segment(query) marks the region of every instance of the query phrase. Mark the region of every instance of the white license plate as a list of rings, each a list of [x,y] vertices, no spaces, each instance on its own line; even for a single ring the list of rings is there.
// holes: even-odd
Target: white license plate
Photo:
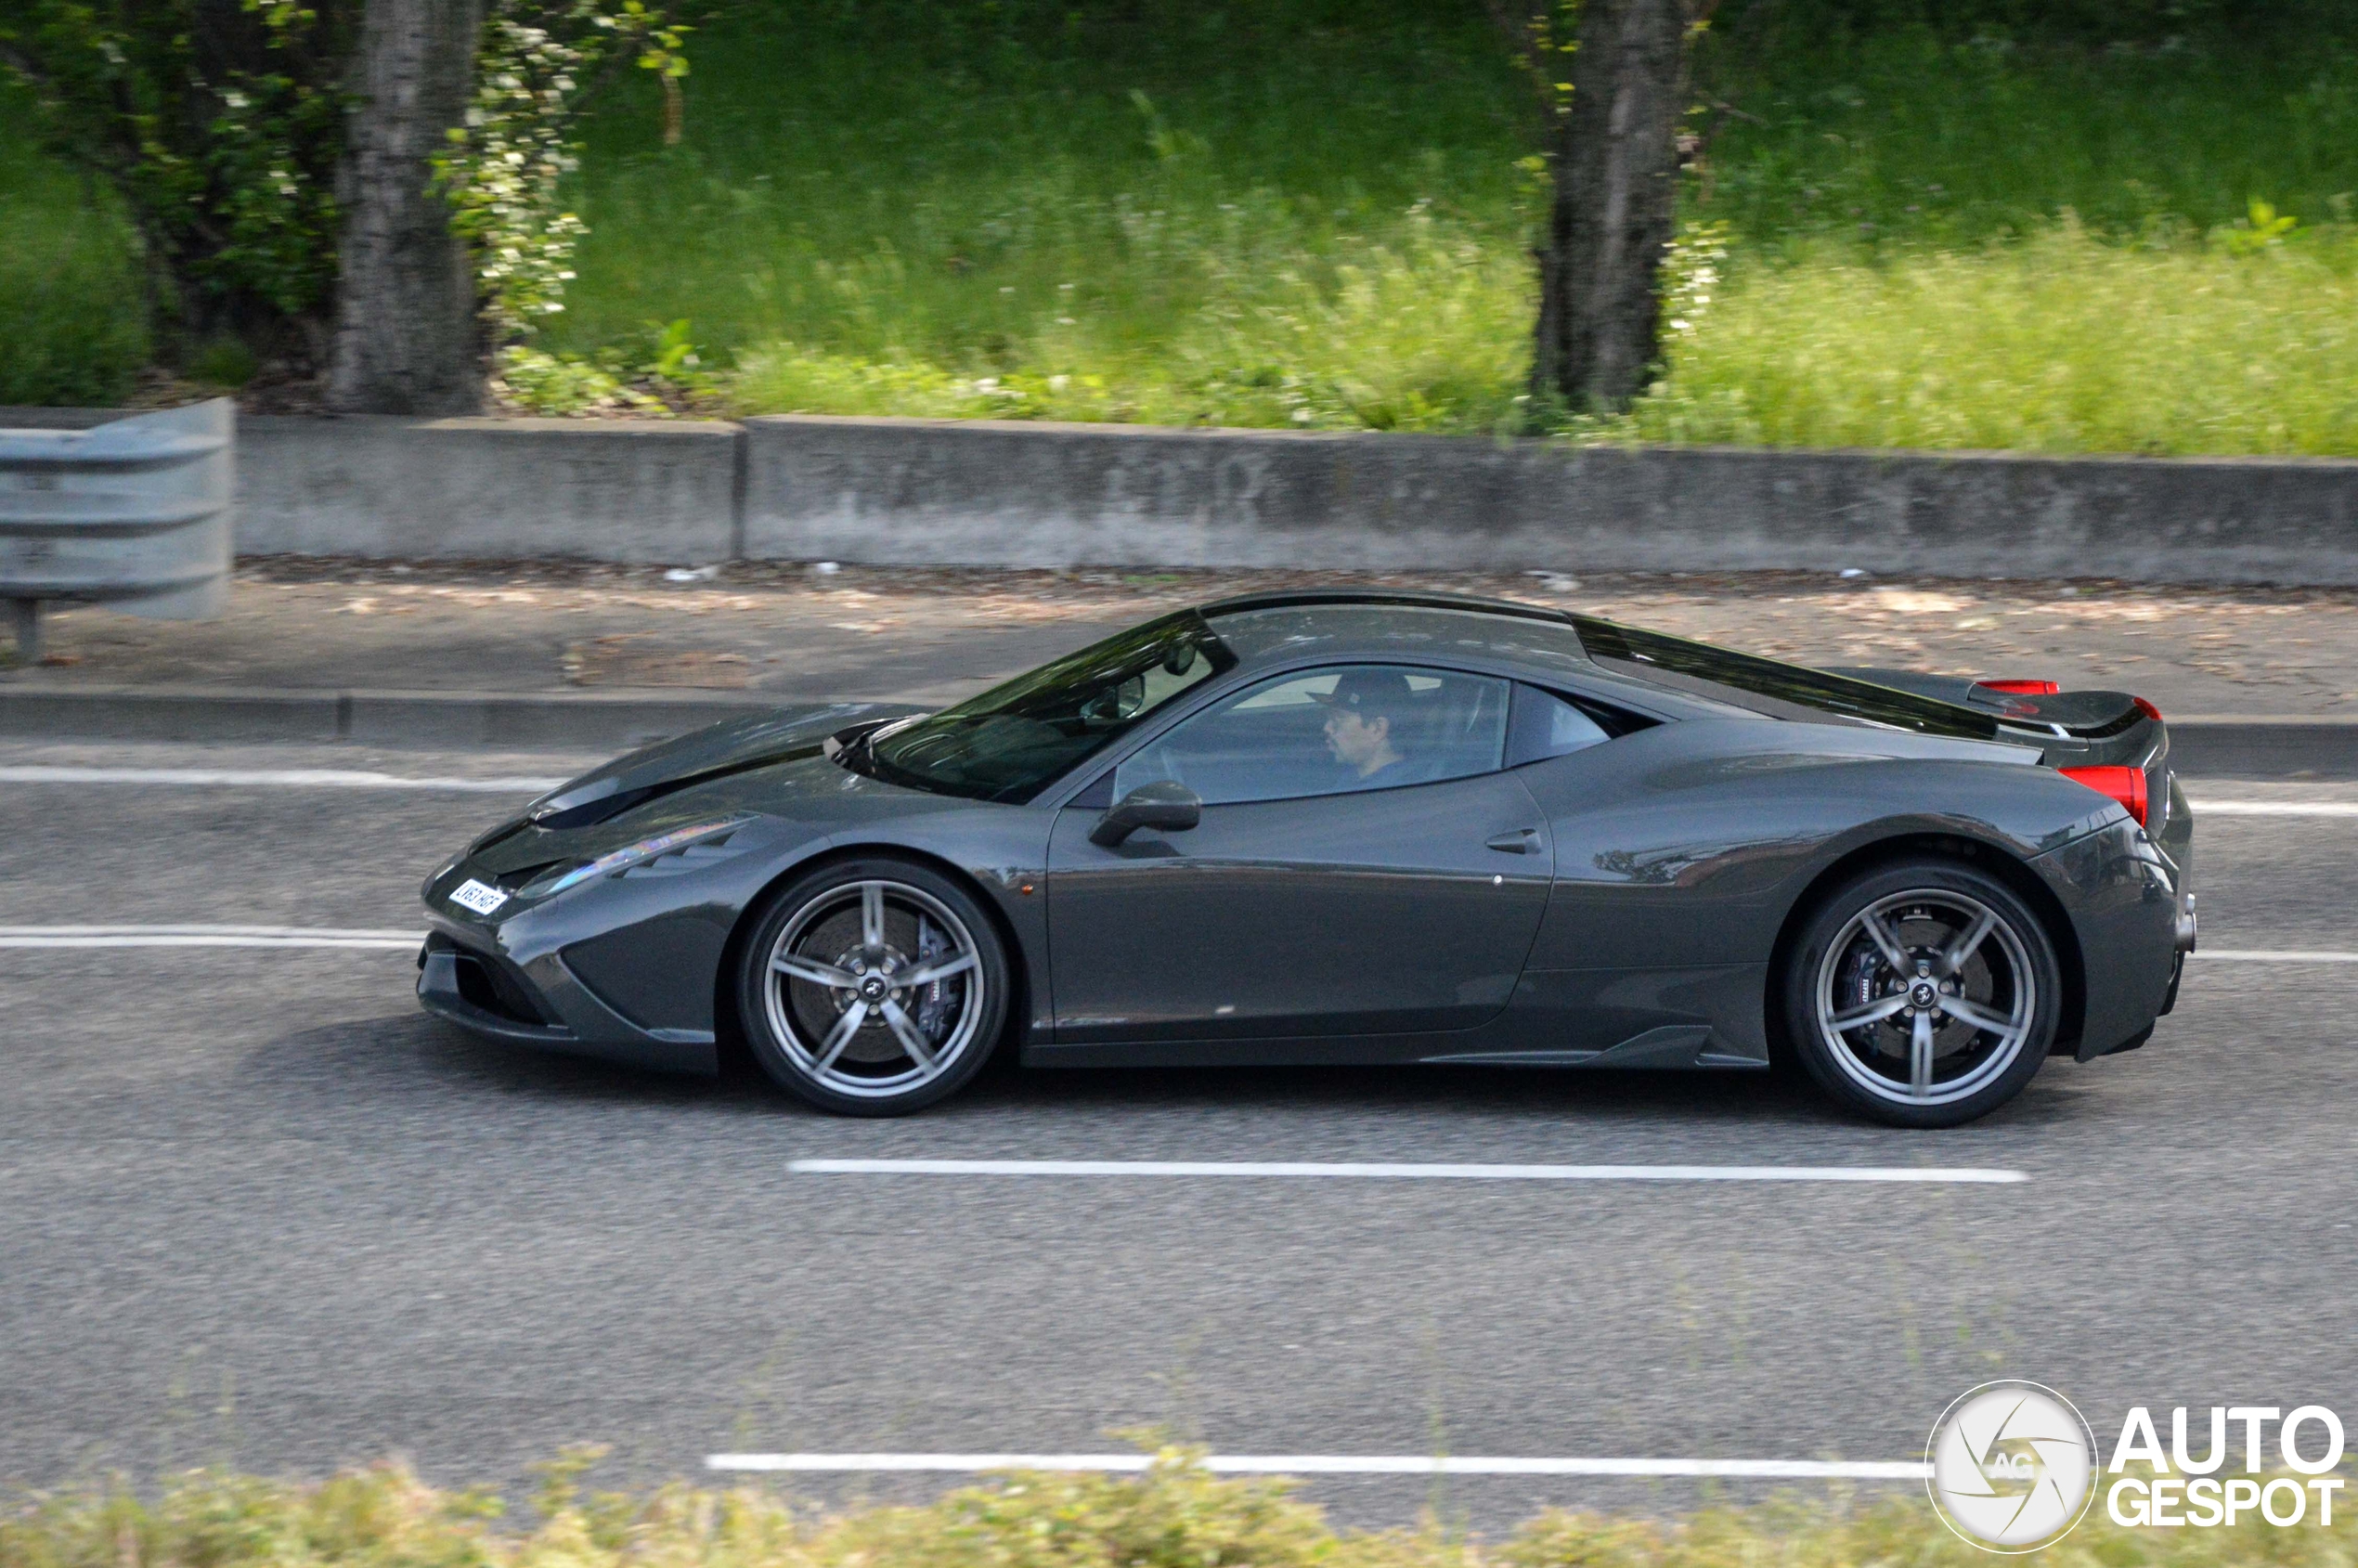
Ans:
[[[492,914],[507,901],[509,894],[473,879],[469,879],[449,893],[450,902],[485,916]]]

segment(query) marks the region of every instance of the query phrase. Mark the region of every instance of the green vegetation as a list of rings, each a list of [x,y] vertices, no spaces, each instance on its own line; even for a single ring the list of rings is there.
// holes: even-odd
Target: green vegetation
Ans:
[[[110,202],[66,170],[0,134],[0,404],[108,405],[124,398],[149,353],[149,336],[138,306],[138,280],[126,230]],[[0,89],[0,126],[7,123],[13,96]]]
[[[2358,454],[2358,238],[2338,232],[2238,256],[2223,246],[2143,247],[2102,242],[2066,222],[2041,227],[2015,243],[1874,255],[1828,244],[1806,249],[1795,259],[1752,266],[1675,348],[1674,375],[1642,403],[1628,424],[1643,440],[1756,445],[2164,453]]]
[[[1941,35],[1923,28],[1810,37],[1799,27],[1776,34],[1756,56],[1716,62],[1729,99],[1767,124],[1730,117],[1718,142],[1707,214],[1731,219],[1748,245],[1776,250],[1833,236],[1906,247],[1950,246],[2023,234],[2069,211],[2092,231],[2119,241],[2191,241],[2214,226],[2240,221],[2256,197],[2313,224],[2347,220],[2358,179],[2358,16],[2340,6],[2301,20],[2278,5],[2253,3],[2235,13],[2241,25],[2157,42],[2006,42],[1989,35]]]
[[[628,406],[651,386],[673,407],[1484,432],[1517,428],[1533,288],[1527,253],[1539,201],[1529,93],[1477,0],[1143,0],[1078,6],[1046,0],[752,0],[690,38],[684,139],[666,148],[660,84],[630,72],[593,115],[574,196],[589,228],[566,305],[506,381],[541,407]],[[1980,20],[1935,31],[1907,0],[1729,0],[1700,63],[1711,140],[1689,215],[1721,234],[1726,254],[1689,279],[1665,383],[1630,420],[1587,434],[1676,440],[2126,451],[2357,453],[2358,26],[2342,6],[2208,6],[2181,0],[1977,5]],[[68,396],[61,369],[119,385],[131,275],[111,228],[24,157],[0,154],[0,317],[18,323],[0,362],[0,395]],[[53,266],[53,304],[19,308],[30,253],[91,257]]]
[[[1858,1508],[1791,1500],[1752,1509],[1713,1510],[1674,1525],[1549,1510],[1492,1547],[1426,1523],[1416,1531],[1339,1535],[1277,1481],[1220,1481],[1168,1452],[1153,1470],[1135,1477],[1021,1475],[952,1494],[927,1507],[866,1508],[828,1517],[753,1487],[722,1494],[673,1485],[646,1497],[576,1492],[580,1458],[551,1468],[534,1524],[503,1527],[493,1494],[435,1491],[398,1468],[376,1468],[307,1486],[208,1471],[180,1476],[149,1503],[122,1486],[33,1498],[0,1519],[0,1568],[1806,1568],[1906,1563],[1920,1568],[1981,1568],[1990,1557],[1947,1532],[1919,1496]],[[2344,1568],[2358,1542],[2349,1509],[2338,1509],[2333,1526],[2270,1527],[2250,1512],[2230,1528],[2157,1530],[2112,1526],[2101,1502],[2060,1546],[2021,1560],[2091,1568]]]
[[[1518,95],[1511,63],[1478,4],[947,6],[888,3],[757,7],[695,38],[684,145],[661,151],[655,95],[638,92],[594,124],[583,174],[581,278],[548,345],[581,353],[685,316],[711,356],[746,364],[739,407],[1444,428],[1489,423],[1507,410],[1528,335]]]

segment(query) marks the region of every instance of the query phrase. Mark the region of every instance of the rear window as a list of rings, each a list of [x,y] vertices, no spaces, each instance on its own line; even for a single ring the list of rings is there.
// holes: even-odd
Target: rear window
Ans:
[[[1949,737],[1994,740],[2000,732],[1997,719],[1971,709],[1860,680],[1577,615],[1572,617],[1587,655],[1601,666],[1774,717],[1793,719],[1842,718]]]

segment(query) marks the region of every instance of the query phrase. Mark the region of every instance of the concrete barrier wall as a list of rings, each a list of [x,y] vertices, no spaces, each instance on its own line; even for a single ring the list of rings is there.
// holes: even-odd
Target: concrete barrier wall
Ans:
[[[1571,449],[1546,443],[1362,434],[795,417],[745,422],[251,418],[240,422],[239,551],[392,557],[570,557],[623,562],[694,564],[742,557],[942,564],[1151,564],[1682,570],[1777,567],[1976,576],[2089,576],[2159,581],[2358,584],[2358,462],[2332,460],[2042,459],[2024,456],[1696,448]],[[103,413],[0,409],[0,425],[97,422]]]
[[[1966,576],[2068,575],[2188,581],[2358,582],[2358,461],[2153,460],[1700,448],[1572,449],[1552,445],[1382,434],[1179,431],[1122,427],[775,417],[749,420],[745,551],[756,558],[1030,564],[1159,564],[1601,569],[1864,568]]]
[[[701,421],[642,422],[538,420],[351,418],[335,420],[259,417],[240,425],[238,548],[243,552],[410,557],[566,557],[629,563],[707,562],[730,558],[735,551],[742,433],[732,424]]]
[[[242,417],[238,426],[235,543],[239,553],[482,559],[555,557],[641,564],[706,563],[738,554],[745,442],[742,427],[723,421]],[[0,428],[88,428],[122,417],[122,410],[0,408]]]

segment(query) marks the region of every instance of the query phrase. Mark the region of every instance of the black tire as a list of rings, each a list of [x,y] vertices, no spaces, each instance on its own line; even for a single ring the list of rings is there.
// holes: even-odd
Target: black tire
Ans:
[[[1836,888],[1806,914],[1781,975],[1784,1027],[1794,1055],[1825,1094],[1847,1108],[1892,1126],[1950,1128],[1974,1121],[2017,1095],[2042,1066],[2056,1031],[2062,995],[2061,971],[2051,936],[2028,904],[2004,883],[1960,861],[1926,857],[1876,867]],[[1950,959],[1971,940],[1957,973],[1949,973]],[[1946,1010],[1973,1008],[1971,1019]]]
[[[811,1105],[836,1114],[874,1117],[904,1115],[938,1102],[965,1085],[991,1056],[1004,1025],[1010,988],[1006,953],[989,914],[963,885],[918,862],[878,857],[831,863],[792,882],[772,897],[758,915],[739,962],[738,1017],[754,1059],[773,1082]],[[894,980],[946,968],[952,971],[912,987]]]

